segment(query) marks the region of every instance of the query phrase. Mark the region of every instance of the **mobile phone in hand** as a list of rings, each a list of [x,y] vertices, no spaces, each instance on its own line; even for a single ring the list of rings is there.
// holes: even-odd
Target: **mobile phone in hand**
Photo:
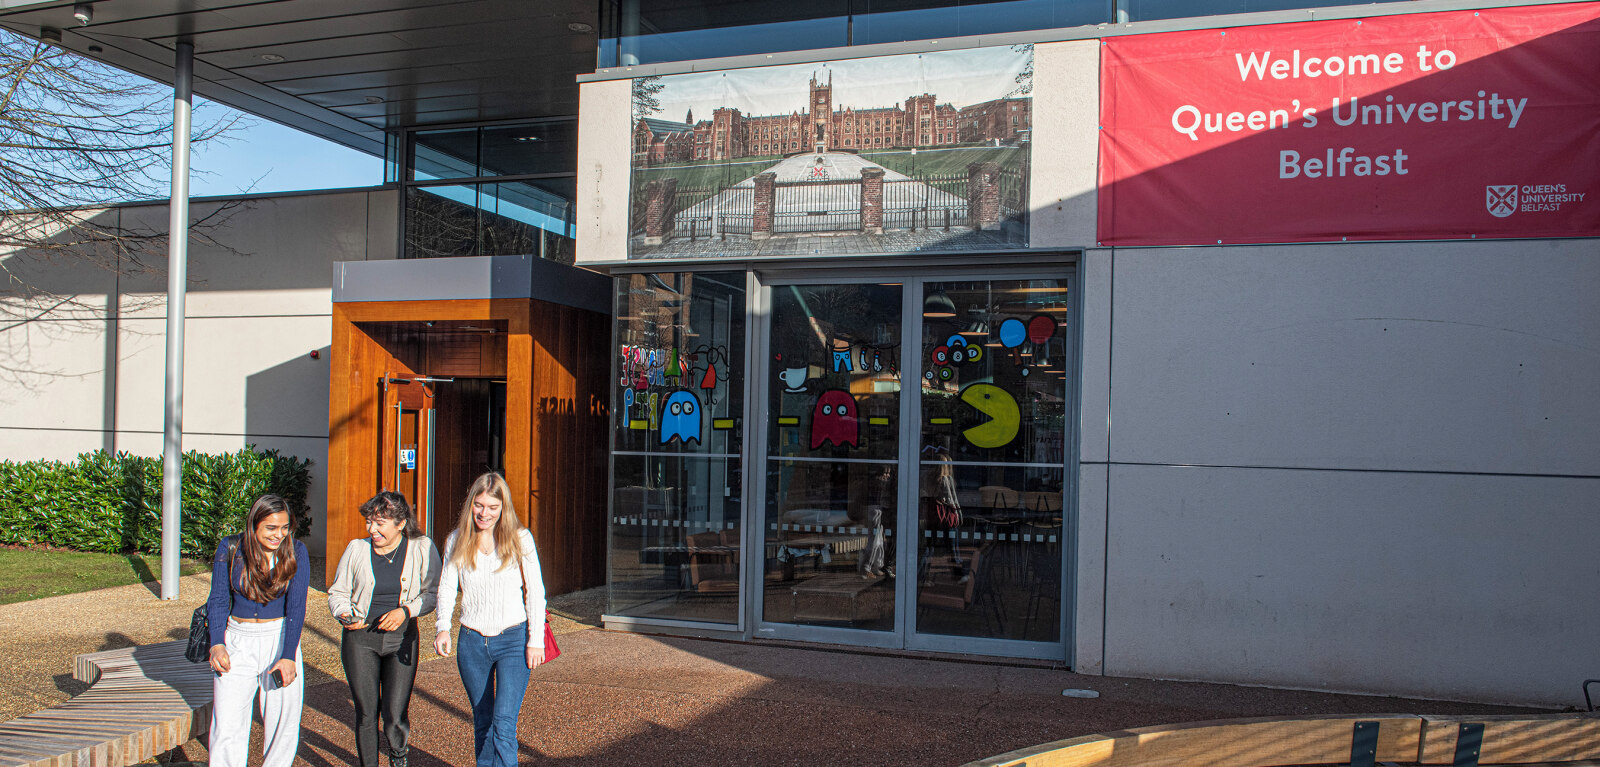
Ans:
[[[284,678],[281,669],[275,669],[271,672],[271,676],[277,688],[281,688],[285,686]]]

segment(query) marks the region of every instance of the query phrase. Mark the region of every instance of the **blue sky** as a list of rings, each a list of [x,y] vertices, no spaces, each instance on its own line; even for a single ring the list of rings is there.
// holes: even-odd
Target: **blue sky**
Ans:
[[[191,195],[196,197],[253,193],[264,193],[377,185],[383,182],[383,163],[381,159],[261,118],[249,117],[250,125],[224,144],[198,147],[191,156]],[[224,108],[213,104],[212,109]]]
[[[933,92],[940,102],[962,107],[1002,97],[1016,87],[1016,77],[1032,58],[1032,51],[1005,46],[886,57],[665,76],[660,81],[665,87],[658,96],[663,107],[656,118],[679,121],[691,107],[697,120],[710,119],[712,109],[723,106],[739,107],[745,116],[780,115],[808,109],[809,82],[813,75],[825,83],[832,74],[834,107],[870,108],[902,106],[906,97]]]

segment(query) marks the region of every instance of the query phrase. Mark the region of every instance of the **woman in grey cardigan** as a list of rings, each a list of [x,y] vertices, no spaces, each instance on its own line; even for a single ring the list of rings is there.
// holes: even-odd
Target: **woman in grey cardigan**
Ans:
[[[419,642],[417,619],[435,610],[441,566],[440,556],[432,541],[423,535],[409,502],[398,493],[383,491],[360,507],[370,538],[353,540],[345,549],[328,592],[329,611],[345,626],[341,644],[341,659],[354,702],[357,749],[361,767],[378,767],[378,725],[381,712],[392,767],[406,767],[409,729],[408,706],[417,668]]]

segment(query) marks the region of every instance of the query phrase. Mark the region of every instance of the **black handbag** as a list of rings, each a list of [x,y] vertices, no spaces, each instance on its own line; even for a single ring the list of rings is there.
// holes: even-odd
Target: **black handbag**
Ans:
[[[209,625],[208,604],[203,604],[196,608],[192,615],[185,652],[186,659],[195,663],[208,662],[211,644],[209,638]],[[229,545],[229,563],[228,570],[229,588],[232,588],[232,563],[237,551],[236,542]]]

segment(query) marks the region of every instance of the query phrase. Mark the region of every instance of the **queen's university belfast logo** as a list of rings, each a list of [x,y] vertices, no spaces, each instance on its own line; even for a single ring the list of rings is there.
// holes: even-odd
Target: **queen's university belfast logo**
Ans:
[[[1516,184],[1510,185],[1487,185],[1485,202],[1487,210],[1493,216],[1503,218],[1509,216],[1517,210],[1518,204],[1518,189]]]

